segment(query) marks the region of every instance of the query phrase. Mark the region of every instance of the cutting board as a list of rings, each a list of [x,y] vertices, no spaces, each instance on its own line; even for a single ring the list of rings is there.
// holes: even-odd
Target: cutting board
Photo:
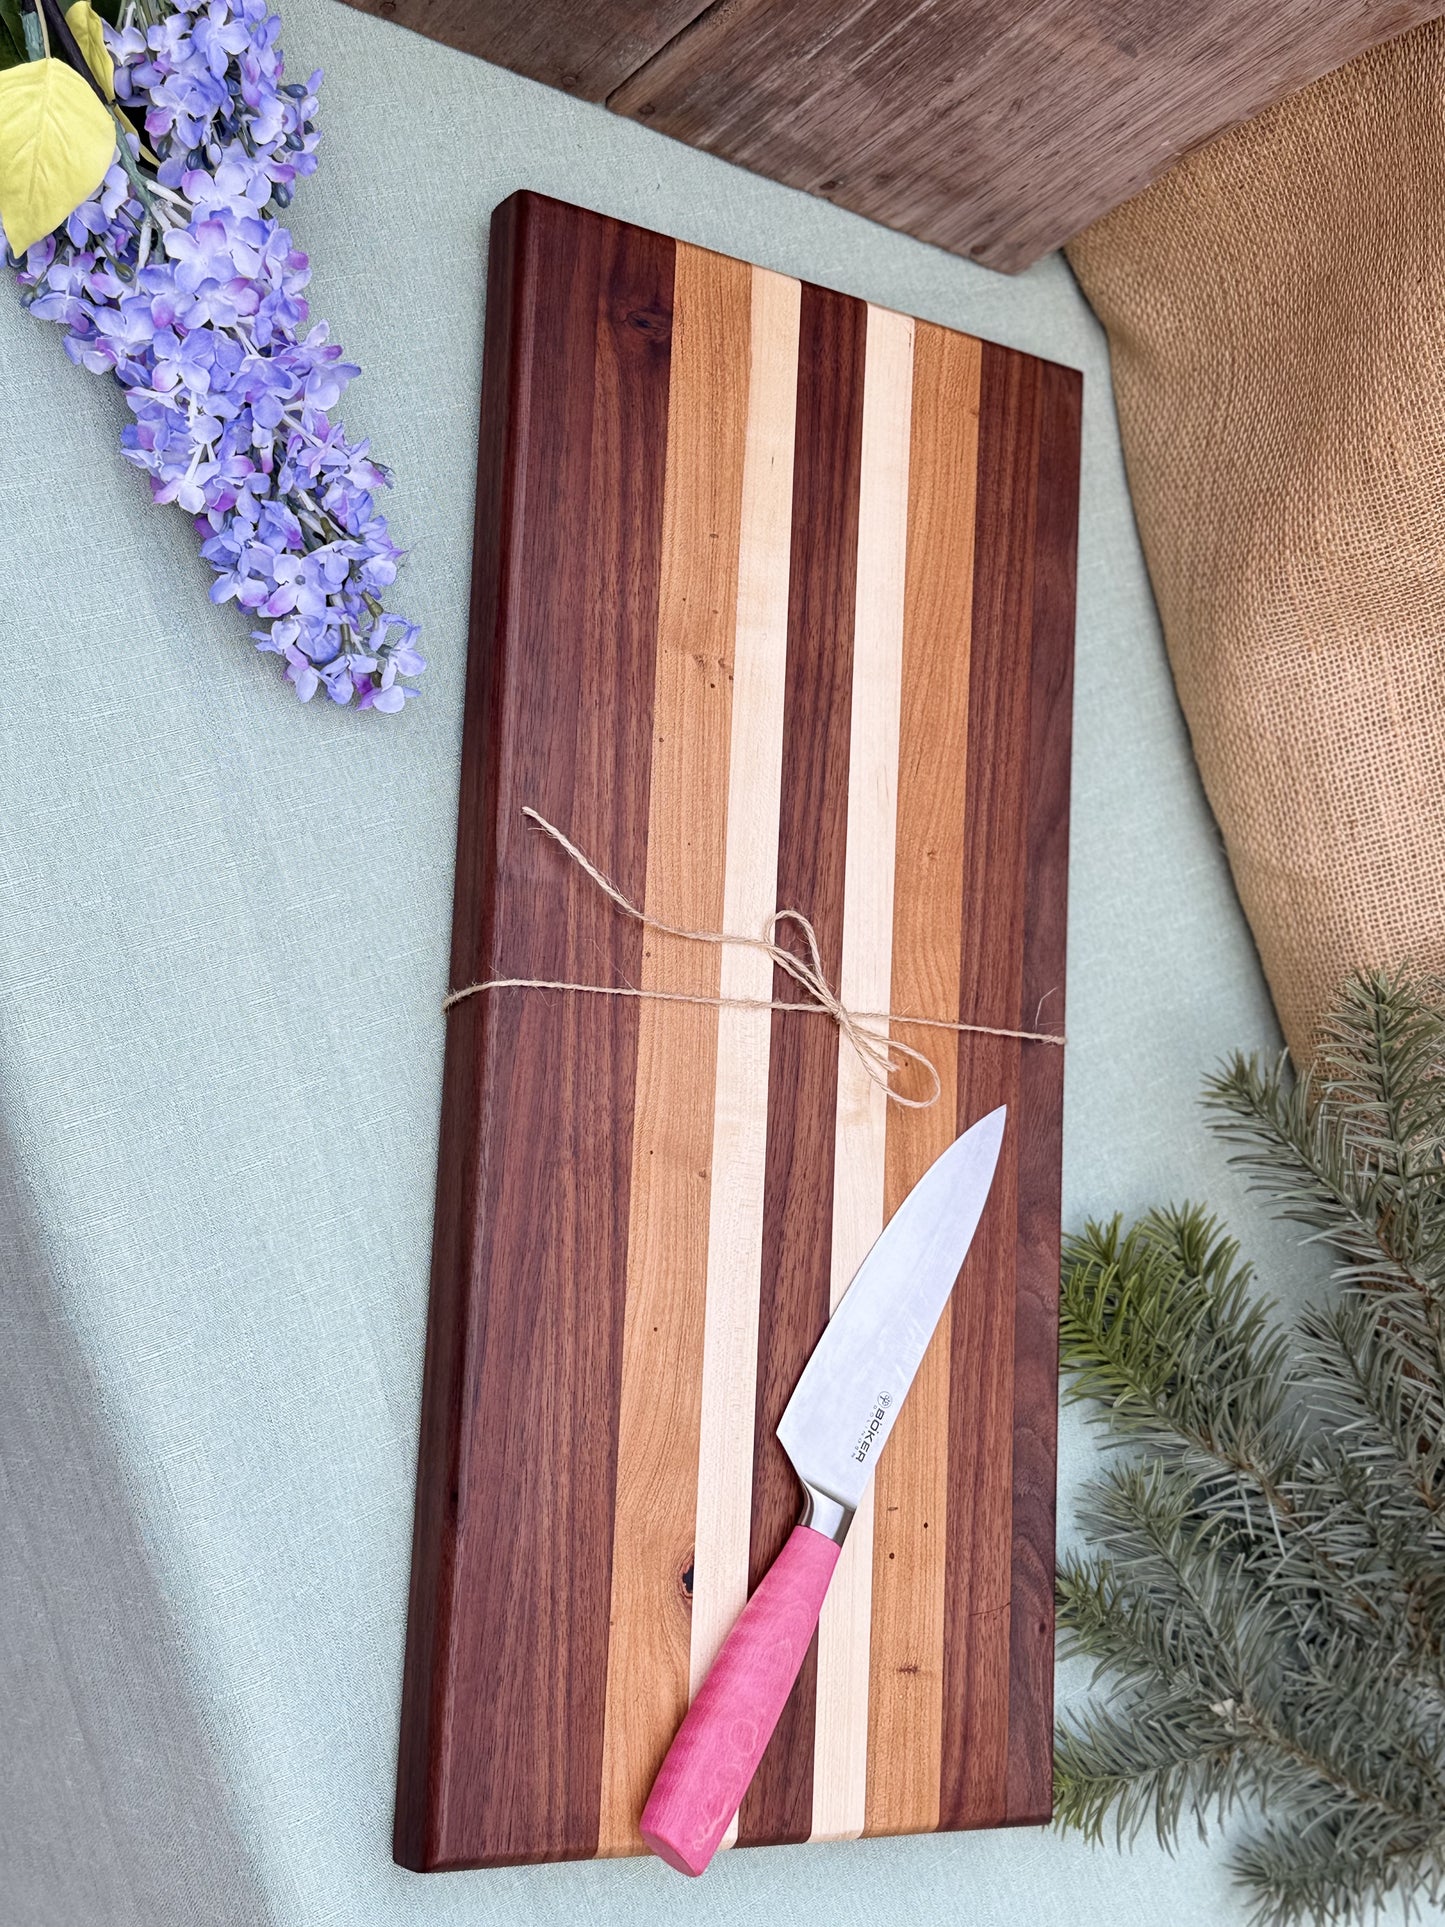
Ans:
[[[452,985],[509,977],[687,994],[724,1003],[498,988],[455,1004],[448,1025],[395,1840],[399,1862],[423,1870],[637,1853],[636,1822],[658,1762],[724,1634],[794,1522],[800,1493],[772,1433],[805,1359],[885,1217],[955,1133],[1000,1102],[1010,1110],[1002,1160],[977,1239],[847,1544],[815,1643],[734,1828],[741,1845],[1044,1821],[1050,1813],[1054,1444],[1062,1047],[984,1033],[895,1026],[937,1066],[942,1099],[924,1110],[890,1105],[824,1014],[748,1007],[801,994],[761,953],[644,932],[522,813],[536,808],[649,914],[685,928],[757,933],[779,907],[811,918],[829,978],[852,1008],[1062,1033],[1074,565],[1081,382],[1076,372],[543,197],[521,192],[496,210],[491,239],[471,636],[461,769]]]

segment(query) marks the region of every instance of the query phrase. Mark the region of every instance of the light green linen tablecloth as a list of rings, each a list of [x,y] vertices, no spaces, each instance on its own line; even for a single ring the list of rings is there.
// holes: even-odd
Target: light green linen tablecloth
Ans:
[[[649,1861],[421,1878],[392,1866],[389,1842],[442,1043],[488,213],[522,184],[1084,368],[1086,395],[1071,903],[1065,1220],[1202,1192],[1229,1206],[1278,1281],[1299,1281],[1299,1256],[1242,1199],[1194,1104],[1199,1075],[1229,1046],[1277,1044],[1267,999],[1187,752],[1131,518],[1101,336],[1060,258],[1008,281],[326,0],[287,0],[284,41],[294,72],[324,65],[322,169],[299,193],[293,229],[314,260],[313,302],[364,369],[344,413],[396,470],[393,527],[412,550],[395,602],[425,623],[425,696],[397,720],[296,704],[232,607],[214,609],[186,518],[150,507],[143,479],[119,458],[120,397],[66,360],[57,331],[0,301],[0,627],[8,670],[0,708],[0,1235],[6,1320],[0,1400],[0,1927],[442,1927],[442,1923],[801,1923],[966,1922],[985,1927],[1117,1927],[1241,1920],[1220,1865],[1191,1844],[1172,1862],[1146,1840],[1127,1858],[1038,1830],[728,1854],[695,1886]],[[1097,1448],[1066,1414],[1061,1454],[1061,1519]]]

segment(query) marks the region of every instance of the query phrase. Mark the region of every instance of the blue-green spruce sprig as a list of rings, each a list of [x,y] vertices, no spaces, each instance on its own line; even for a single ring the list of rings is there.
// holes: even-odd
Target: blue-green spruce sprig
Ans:
[[[1086,1402],[1120,1456],[1085,1490],[1081,1520],[1090,1550],[1062,1562],[1057,1586],[1063,1650],[1092,1660],[1100,1693],[1061,1721],[1055,1746],[1060,1824],[1131,1842],[1147,1825],[1169,1846],[1186,1820],[1206,1833],[1236,1809],[1250,1815],[1231,1861],[1261,1927],[1364,1919],[1392,1894],[1418,1904],[1445,1896],[1445,1007],[1439,987],[1400,974],[1354,979],[1325,1027],[1316,1071],[1296,1080],[1286,1064],[1236,1057],[1206,1087],[1211,1122],[1275,1210],[1327,1249],[1334,1263],[1330,1295],[1286,1326],[1218,1222],[1194,1205],[1088,1228],[1065,1246],[1060,1348],[1070,1396]]]

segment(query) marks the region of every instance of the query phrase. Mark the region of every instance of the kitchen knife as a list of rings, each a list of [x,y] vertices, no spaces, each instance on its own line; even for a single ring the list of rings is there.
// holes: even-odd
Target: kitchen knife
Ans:
[[[640,1835],[651,1850],[680,1872],[703,1873],[747,1790],[806,1655],[846,1533],[968,1252],[994,1177],[1004,1129],[1004,1106],[978,1121],[941,1154],[905,1198],[867,1255],[806,1364],[776,1432],[804,1489],[802,1517],[730,1631],[669,1748],[641,1818]]]

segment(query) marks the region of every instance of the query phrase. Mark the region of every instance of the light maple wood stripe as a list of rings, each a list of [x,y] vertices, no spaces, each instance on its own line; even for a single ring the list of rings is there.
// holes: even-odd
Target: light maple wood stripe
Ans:
[[[957,1018],[959,1000],[970,651],[981,347],[978,341],[920,322],[915,334],[891,986],[889,1008]],[[866,1832],[884,1834],[934,1830],[939,1823],[945,1596],[950,1310],[947,1306],[875,1475]],[[891,1106],[887,1124],[885,1207],[889,1216],[956,1132],[958,1047],[935,1032],[898,1025],[894,1034],[933,1057],[944,1087],[938,1105],[918,1112]]]
[[[599,1857],[642,1851],[636,1823],[667,1743],[688,1704],[691,1621],[686,1575],[693,1564],[717,1011],[645,1000],[639,1010],[602,1777]],[[656,917],[690,927],[717,928],[723,914],[738,543],[747,412],[751,276],[746,264],[680,244],[676,256],[647,843],[646,909]],[[718,951],[649,931],[644,941],[640,985],[716,995],[719,983]]]
[[[723,1008],[718,1014],[712,1125],[690,1667],[690,1690],[695,1693],[747,1597],[771,1025],[770,1012]],[[775,907],[787,640],[800,283],[765,269],[750,270],[750,358],[739,534],[722,928],[759,932]],[[772,995],[772,964],[762,954],[729,946],[720,953],[720,991],[724,997],[767,998]],[[674,1068],[684,1083],[693,1072],[680,1061]],[[723,1844],[736,1839],[736,1819]]]
[[[872,305],[867,313],[862,422],[841,986],[843,1001],[856,1009],[888,1009],[894,909],[895,828],[903,649],[914,321]],[[820,1619],[815,1723],[812,1838],[855,1838],[865,1824],[874,1499],[870,1485],[846,1541]],[[884,1222],[888,1099],[840,1037],[835,1135],[830,1306],[835,1311]]]

